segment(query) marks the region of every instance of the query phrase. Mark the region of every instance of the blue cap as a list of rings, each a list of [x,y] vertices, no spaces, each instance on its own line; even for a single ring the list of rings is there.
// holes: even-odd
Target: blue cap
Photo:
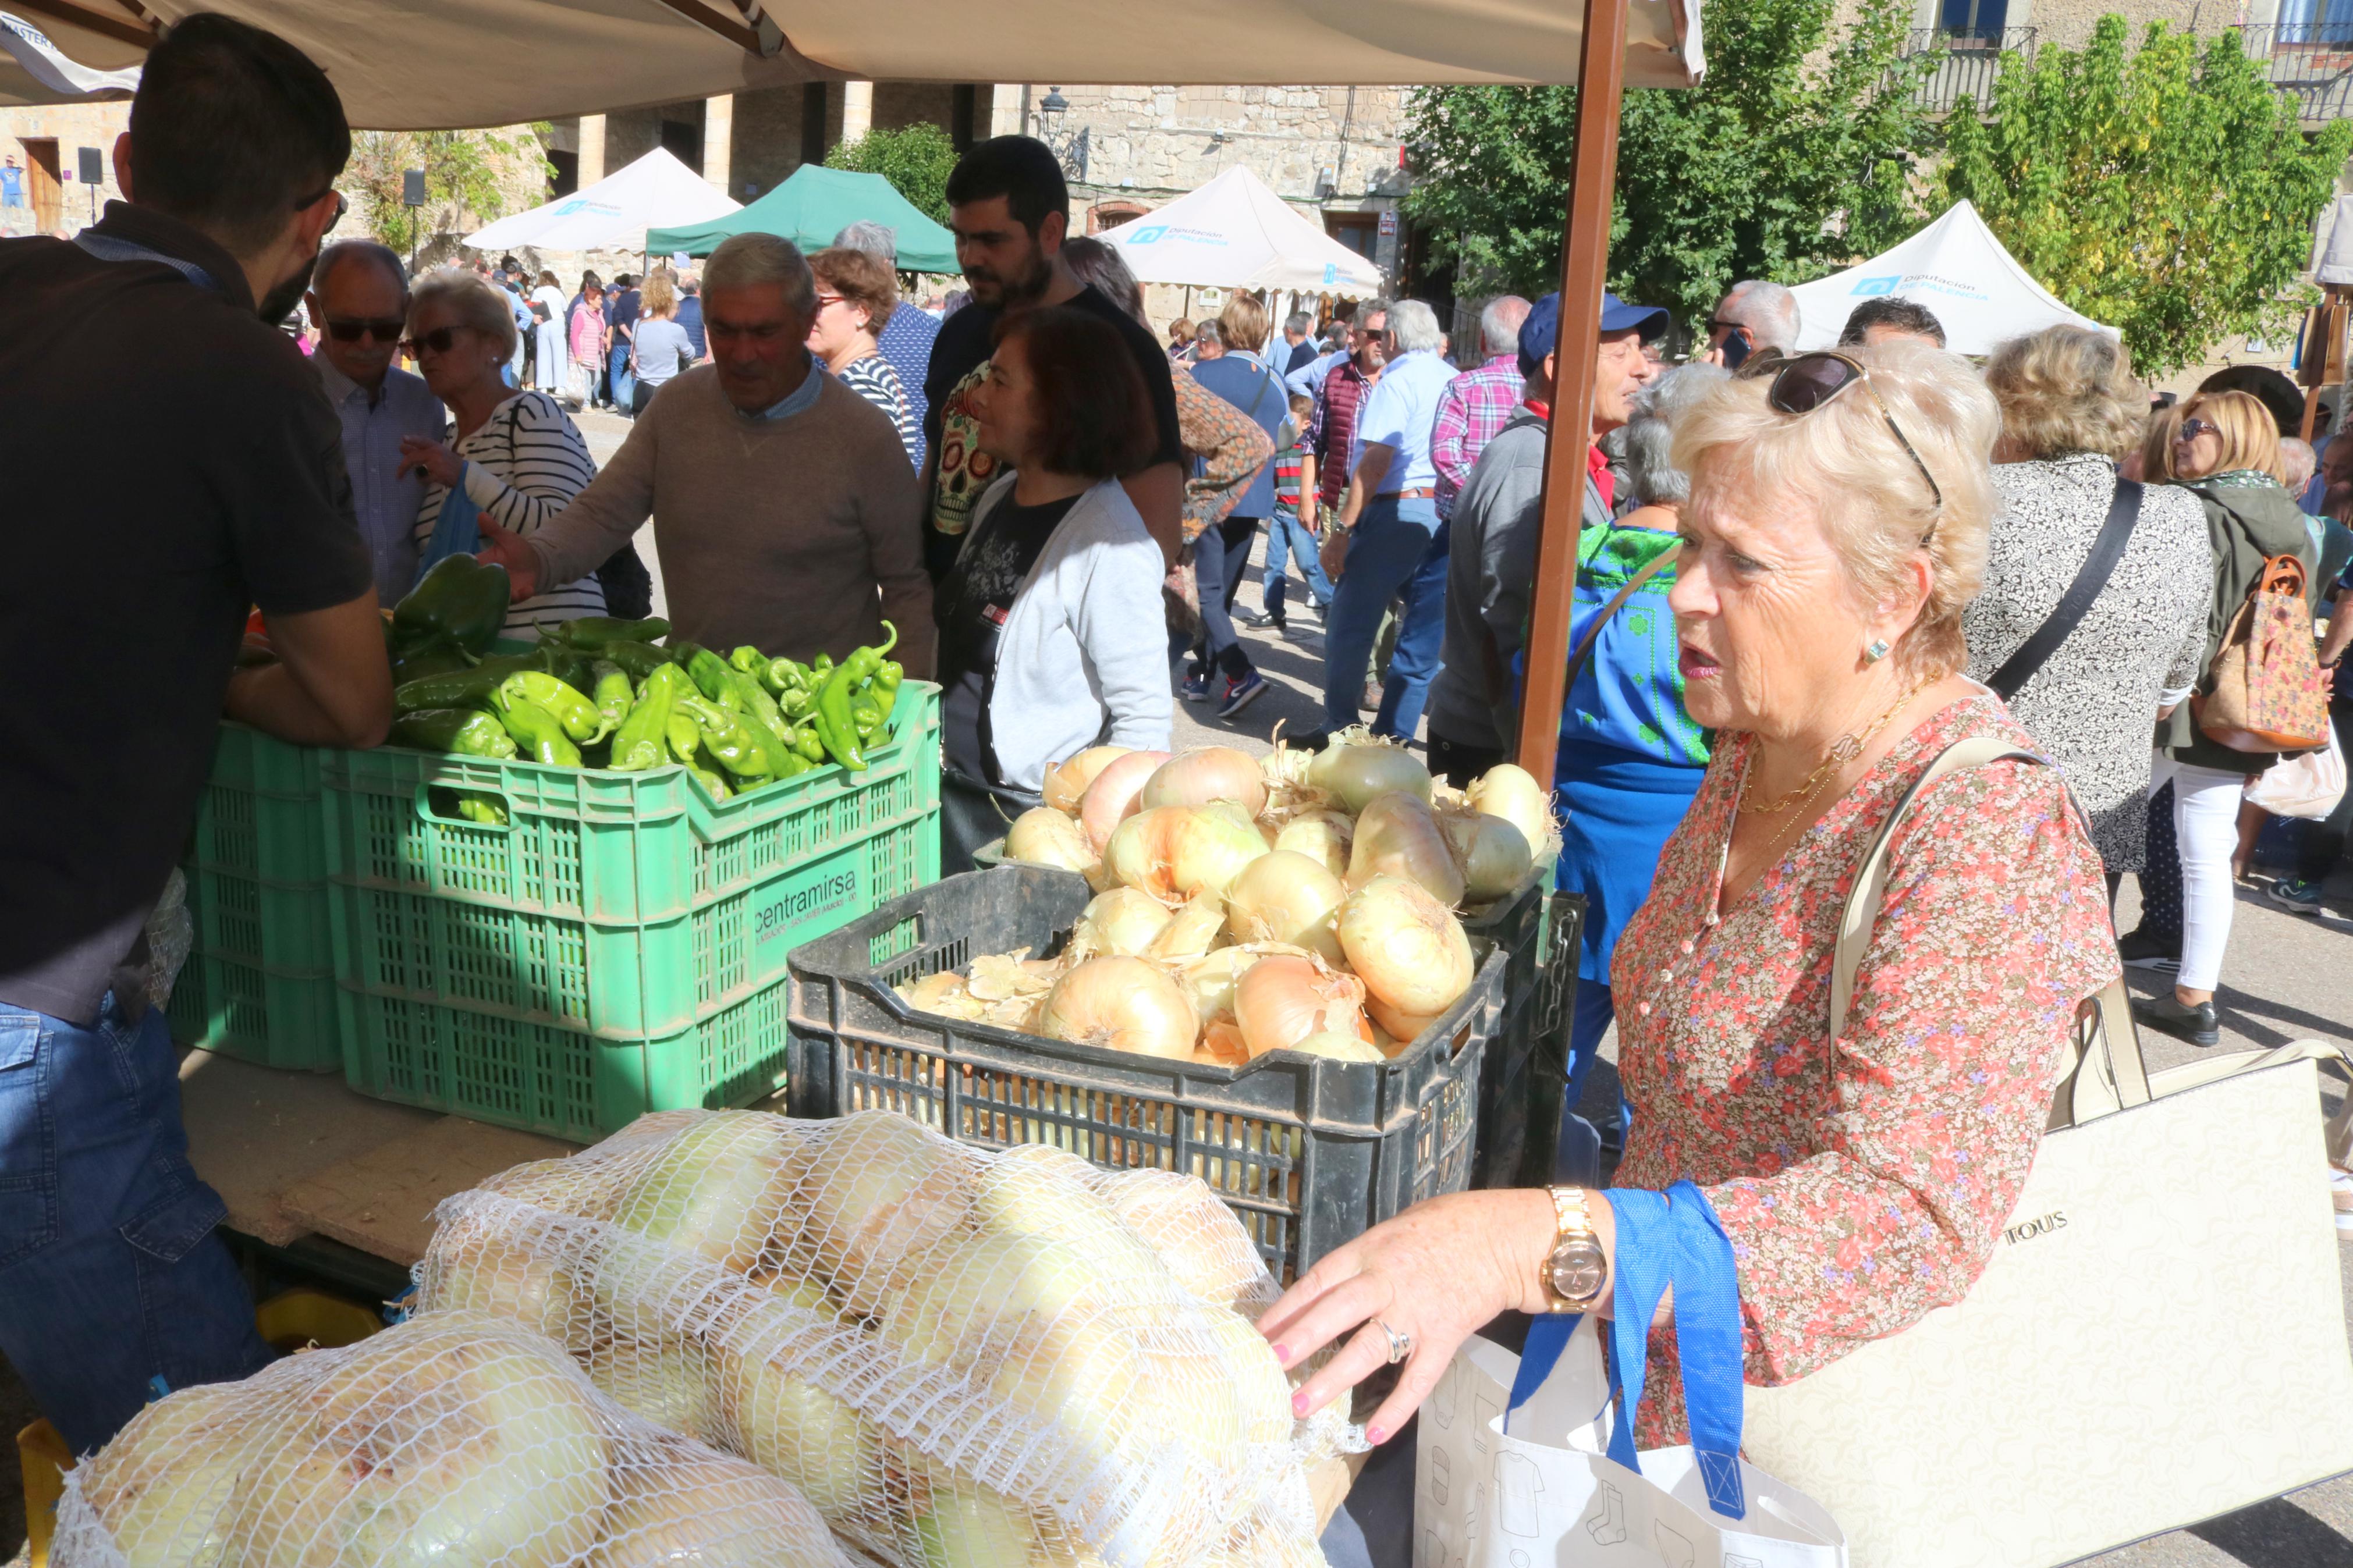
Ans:
[[[1518,365],[1524,376],[1533,376],[1540,371],[1545,357],[1556,352],[1560,304],[1557,291],[1537,300],[1520,329]],[[1645,340],[1664,333],[1672,323],[1669,310],[1661,307],[1643,307],[1627,303],[1613,293],[1604,291],[1599,326],[1603,333],[1638,330]]]

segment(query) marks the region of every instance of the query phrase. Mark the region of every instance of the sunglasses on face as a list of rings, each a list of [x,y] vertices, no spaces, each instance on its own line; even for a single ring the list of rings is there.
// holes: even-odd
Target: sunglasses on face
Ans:
[[[333,216],[330,218],[322,233],[332,232],[348,210],[348,199],[330,187],[300,199],[294,204],[298,210],[312,205],[332,194],[336,198],[336,209]]]
[[[2211,432],[2220,435],[2219,426],[2201,418],[2192,417],[2183,422],[2174,438],[2175,445],[2185,445],[2193,441],[2200,435]]]
[[[1946,500],[1927,465],[1897,423],[1884,399],[1871,384],[1869,373],[1861,363],[1843,354],[1824,351],[1799,354],[1778,364],[1767,389],[1767,405],[1785,415],[1802,416],[1821,407],[1852,386],[1861,384],[1877,405],[1884,423],[1912,459],[1928,485],[1940,515]],[[1921,542],[1924,545],[1933,539],[1936,523],[1934,520]]]
[[[439,328],[406,340],[403,345],[411,355],[420,359],[427,350],[436,354],[445,354],[450,352],[456,341],[456,334],[470,330],[461,325],[452,325]]]
[[[386,320],[327,320],[324,324],[328,334],[339,342],[351,343],[366,337],[378,343],[398,344],[406,324],[402,318]]]

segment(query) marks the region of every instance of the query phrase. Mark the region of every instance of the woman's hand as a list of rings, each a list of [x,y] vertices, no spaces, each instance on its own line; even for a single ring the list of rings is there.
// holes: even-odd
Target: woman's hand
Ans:
[[[403,437],[400,444],[401,457],[396,470],[396,479],[404,476],[414,468],[427,479],[449,489],[456,489],[461,481],[464,460],[444,443],[416,436]]]
[[[1539,1269],[1557,1237],[1555,1211],[1546,1192],[1532,1189],[1452,1194],[1425,1201],[1320,1259],[1261,1320],[1258,1325],[1287,1369],[1345,1335],[1345,1343],[1293,1396],[1294,1414],[1311,1414],[1389,1362],[1392,1333],[1411,1339],[1399,1384],[1368,1423],[1367,1436],[1377,1444],[1395,1435],[1442,1377],[1461,1342],[1504,1310],[1543,1311]]]

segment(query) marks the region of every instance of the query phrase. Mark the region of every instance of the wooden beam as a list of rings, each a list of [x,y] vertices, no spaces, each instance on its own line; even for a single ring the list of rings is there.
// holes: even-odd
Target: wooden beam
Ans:
[[[704,29],[726,39],[750,54],[760,57],[763,53],[760,38],[738,16],[733,19],[716,14],[712,8],[694,0],[659,0],[662,5]]]
[[[9,0],[9,9],[71,26],[136,47],[151,47],[158,39],[158,32],[110,6],[102,10],[70,0]]]
[[[1623,79],[1629,0],[1585,0],[1577,121],[1564,229],[1554,412],[1549,426],[1516,761],[1548,789],[1554,779],[1587,472],[1601,302],[1606,282]]]

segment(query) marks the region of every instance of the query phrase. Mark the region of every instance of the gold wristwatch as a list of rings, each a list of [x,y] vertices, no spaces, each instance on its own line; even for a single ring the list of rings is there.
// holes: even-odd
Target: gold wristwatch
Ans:
[[[1592,1225],[1587,1191],[1577,1187],[1548,1188],[1556,1211],[1557,1240],[1540,1270],[1549,1312],[1589,1312],[1599,1304],[1610,1279],[1608,1258]]]

